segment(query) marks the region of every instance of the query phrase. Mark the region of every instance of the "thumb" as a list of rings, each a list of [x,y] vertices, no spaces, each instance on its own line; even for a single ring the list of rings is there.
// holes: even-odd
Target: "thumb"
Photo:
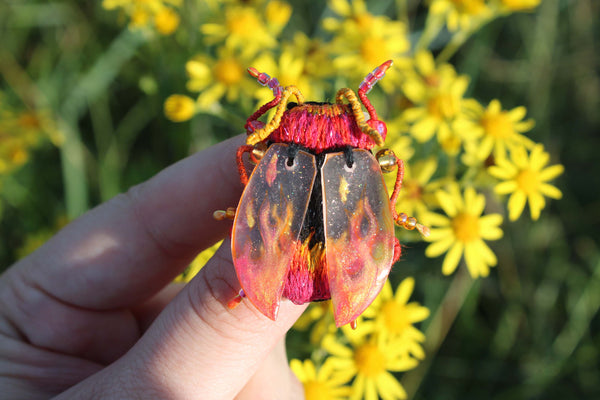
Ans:
[[[85,386],[92,384],[96,393],[101,389],[103,398],[121,398],[125,397],[152,398],[188,399],[200,396],[204,399],[232,399],[239,393],[273,349],[304,310],[306,306],[297,306],[286,300],[282,301],[277,321],[272,321],[263,315],[246,299],[232,311],[226,304],[236,295],[240,288],[231,259],[230,241],[226,240],[211,260],[165,309],[136,345],[122,358],[114,364],[68,391],[65,395],[75,395],[87,392]],[[289,368],[281,368],[281,373],[288,380]]]

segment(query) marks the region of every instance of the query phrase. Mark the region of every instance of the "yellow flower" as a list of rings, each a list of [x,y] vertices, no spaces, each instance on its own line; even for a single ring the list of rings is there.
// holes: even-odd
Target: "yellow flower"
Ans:
[[[227,6],[216,22],[203,24],[200,29],[205,36],[205,42],[211,45],[225,41],[227,47],[241,51],[246,56],[251,56],[266,48],[273,48],[277,45],[276,37],[287,23],[292,9],[287,3],[276,1],[268,4],[265,8],[260,6],[260,10],[252,6]]]
[[[190,119],[194,116],[196,110],[195,103],[193,99],[187,96],[175,94],[170,96],[165,100],[164,107],[164,112],[166,117],[170,120],[174,122],[181,122],[186,121]]]
[[[413,106],[404,111],[403,117],[410,125],[410,133],[420,142],[425,142],[429,140],[437,133],[438,140],[443,149],[449,154],[454,155],[458,152],[463,141],[469,141],[477,137],[478,133],[474,128],[454,132],[453,125],[456,119],[464,118],[465,111],[469,109],[474,101],[463,97],[469,83],[469,77],[462,75],[457,75],[453,67],[449,63],[436,66],[431,52],[421,51],[414,56],[414,69],[408,72],[406,79],[402,85],[402,90]]]
[[[307,400],[342,400],[347,399],[350,394],[350,387],[343,385],[347,382],[339,379],[335,375],[331,363],[326,360],[317,373],[315,366],[311,360],[306,360],[302,361],[293,358],[290,362],[290,367],[294,373],[303,385],[305,398]]]
[[[336,56],[333,61],[334,65],[338,71],[353,78],[362,78],[380,64],[390,59],[394,61],[395,65],[387,71],[387,77],[379,83],[384,90],[389,91],[394,90],[400,79],[400,68],[408,63],[407,53],[410,48],[410,43],[407,37],[407,29],[403,22],[391,20],[388,16],[376,16],[369,13],[363,1],[355,1],[350,4],[344,0],[330,1],[330,7],[343,18],[340,22],[337,18],[324,19],[325,28],[334,32],[335,36],[331,43],[331,50]]]
[[[310,333],[309,338],[311,344],[316,345],[320,344],[325,335],[335,333],[337,329],[334,318],[333,309],[331,305],[331,301],[312,302],[308,308],[300,317],[293,326],[293,329],[301,331],[306,331],[310,326]]]
[[[7,104],[0,104],[0,175],[5,175],[13,172],[26,164],[30,157],[30,153],[34,148],[43,143],[48,139],[55,145],[60,146],[64,140],[64,136],[56,129],[56,123],[52,119],[48,112],[44,111],[15,110]],[[0,101],[2,96],[2,92],[0,92]]]
[[[284,43],[283,48],[284,52],[291,52],[295,58],[299,58],[303,60],[304,66],[303,74],[309,77],[312,81],[316,80],[318,81],[324,78],[333,76],[335,72],[331,62],[331,47],[327,45],[318,39],[310,38],[302,32],[296,32],[291,43]],[[318,85],[323,85],[320,81]]]
[[[388,280],[378,297],[362,315],[367,318],[375,318],[375,323],[373,326],[374,332],[382,336],[383,339],[393,341],[396,347],[404,350],[405,355],[410,355],[421,360],[425,358],[425,353],[421,345],[425,340],[425,335],[412,325],[428,318],[430,313],[429,309],[416,302],[408,302],[413,291],[415,283],[413,277],[407,277],[398,285],[395,295]]]
[[[292,7],[288,4],[284,2],[280,1],[268,1],[265,11],[265,16],[267,24],[267,28],[273,35],[277,36],[281,31],[287,24],[291,16],[292,12]]]
[[[445,17],[448,28],[451,31],[463,30],[467,31],[477,26],[483,20],[491,15],[492,11],[486,3],[486,0],[432,0],[430,7],[430,13],[434,16],[441,16]]]
[[[388,130],[388,136],[386,139],[386,147],[393,151],[396,156],[401,159],[405,161],[410,160],[414,154],[415,150],[413,146],[413,141],[411,137],[407,135],[389,134],[393,127],[393,125],[387,124]],[[390,176],[393,175],[395,180],[395,174],[390,174],[386,176]]]
[[[165,8],[155,14],[154,19],[154,24],[158,32],[164,35],[169,35],[176,31],[177,27],[179,26],[180,20],[179,15],[171,8]]]
[[[176,11],[182,4],[182,0],[102,0],[102,7],[108,10],[119,9],[127,15],[130,19],[130,28],[143,28],[148,27],[152,22],[158,32],[164,35],[169,35],[173,33],[179,25],[180,18]]]
[[[308,67],[310,62],[315,62],[316,60],[310,58],[315,54],[308,54],[311,48],[308,44],[304,41],[305,37],[296,35],[294,39],[299,40],[299,44],[306,46],[304,50],[305,54],[301,54],[303,50],[296,46],[296,42],[282,46],[282,50],[278,59],[274,59],[272,53],[266,52],[253,61],[252,66],[258,70],[278,79],[282,86],[286,86],[293,85],[298,87],[307,100],[320,101],[325,98],[325,86],[327,83],[322,75],[314,75]],[[255,97],[257,97],[259,104],[264,104],[273,98],[273,94],[272,90],[266,87],[259,89],[257,85]],[[322,74],[323,71],[312,70],[318,74]],[[321,69],[326,70],[327,66]]]
[[[528,202],[532,220],[538,220],[541,211],[545,206],[544,196],[555,199],[559,199],[563,196],[560,190],[547,182],[563,173],[564,167],[559,164],[547,167],[549,160],[549,154],[545,152],[542,145],[536,145],[528,156],[524,147],[514,148],[510,153],[510,159],[500,159],[496,160],[497,165],[489,168],[489,173],[502,181],[495,188],[496,193],[504,195],[511,194],[508,201],[509,219],[516,220],[521,215],[527,201]]]
[[[499,6],[502,11],[514,12],[525,11],[529,11],[538,6],[541,2],[541,0],[499,0]]]
[[[329,335],[323,339],[322,347],[331,355],[328,360],[336,372],[336,377],[344,382],[353,378],[351,400],[365,399],[376,399],[380,396],[392,400],[406,398],[406,391],[390,372],[406,371],[415,368],[419,361],[406,355],[404,351],[391,341],[387,341],[370,336],[360,335],[355,335],[353,339],[349,338],[351,347],[346,346],[336,341],[335,336]]]
[[[426,257],[437,257],[447,252],[443,262],[442,269],[443,274],[448,275],[454,272],[464,254],[467,267],[472,277],[486,277],[489,273],[489,268],[497,264],[497,257],[483,240],[496,240],[501,238],[503,233],[500,227],[502,220],[502,215],[496,214],[482,215],[485,205],[485,197],[470,187],[465,190],[463,198],[457,185],[452,185],[448,192],[441,190],[437,192],[438,202],[448,217],[435,213],[428,213],[423,221],[430,225],[431,229],[430,236],[425,239],[432,242],[426,249],[425,253]]]
[[[216,252],[221,245],[223,241],[221,240],[212,246],[199,253],[184,272],[175,278],[175,282],[188,282],[203,268]]]
[[[531,149],[535,143],[521,133],[531,130],[534,125],[534,121],[530,119],[523,121],[526,111],[525,107],[517,107],[511,110],[503,110],[499,100],[492,100],[485,109],[477,102],[470,103],[470,114],[468,118],[457,121],[454,127],[455,130],[476,129],[479,140],[469,142],[466,146],[467,152],[472,154],[478,160],[484,160],[492,154],[495,159],[506,157],[508,149],[520,146],[525,146]]]
[[[363,31],[368,29],[373,17],[368,11],[365,2],[362,0],[328,0],[328,6],[334,13],[343,18],[343,20],[336,18],[329,17],[323,19],[323,24],[326,29],[333,32],[338,32],[345,28],[344,21],[349,19],[354,21],[355,23],[354,27],[358,27],[360,32],[358,33],[363,33]]]
[[[198,56],[186,63],[186,70],[189,80],[186,85],[187,89],[192,92],[200,92],[197,101],[197,105],[200,110],[206,110],[212,108],[223,96],[230,102],[237,100],[243,94],[249,97],[254,96],[258,85],[255,80],[247,72],[248,66],[254,65],[254,62],[226,46],[217,49],[217,59],[211,59],[203,55]]]

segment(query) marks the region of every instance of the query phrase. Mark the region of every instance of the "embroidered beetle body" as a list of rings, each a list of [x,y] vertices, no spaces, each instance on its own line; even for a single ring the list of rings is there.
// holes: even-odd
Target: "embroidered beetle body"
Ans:
[[[268,85],[273,91],[275,98],[263,106],[246,121],[247,143],[239,148],[237,158],[241,181],[246,186],[236,210],[215,212],[217,218],[234,217],[232,236],[233,261],[242,289],[229,306],[235,306],[245,296],[264,314],[272,319],[276,318],[281,298],[286,297],[296,304],[332,299],[336,326],[352,323],[371,303],[383,287],[392,265],[401,256],[401,247],[394,233],[394,222],[409,229],[417,228],[426,235],[426,228],[404,214],[398,214],[394,208],[403,178],[403,163],[388,150],[381,150],[375,158],[370,150],[375,146],[383,145],[387,131],[386,125],[379,119],[366,95],[392,64],[388,60],[366,77],[359,87],[358,96],[350,89],[339,89],[335,103],[306,102],[295,86],[281,87],[276,79],[250,68],[249,72],[263,85]],[[396,183],[390,200],[381,171],[389,172],[396,167],[397,171]],[[251,153],[249,158],[257,164],[249,179],[243,161],[243,153]],[[266,125],[257,119],[273,107],[277,107],[273,118]],[[367,109],[369,120],[365,119],[361,103]],[[297,103],[288,102],[291,96],[296,97]]]

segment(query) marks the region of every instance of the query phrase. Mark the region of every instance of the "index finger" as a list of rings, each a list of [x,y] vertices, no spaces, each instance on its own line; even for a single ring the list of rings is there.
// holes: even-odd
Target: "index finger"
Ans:
[[[235,161],[236,148],[243,143],[239,136],[195,154],[167,168],[152,178],[90,211],[66,227],[36,252],[19,262],[15,267],[46,292],[64,302],[87,308],[102,309],[129,306],[150,297],[182,271],[198,252],[224,237],[230,231],[231,223],[216,220],[211,216],[216,209],[237,205],[242,189]]]

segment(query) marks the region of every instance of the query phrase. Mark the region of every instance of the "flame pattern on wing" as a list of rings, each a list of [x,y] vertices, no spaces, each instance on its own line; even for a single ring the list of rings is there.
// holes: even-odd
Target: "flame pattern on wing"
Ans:
[[[280,301],[296,248],[301,245],[299,238],[316,174],[316,167],[314,158],[311,154],[301,151],[296,154],[293,166],[286,166],[288,158],[287,151],[288,146],[283,144],[274,144],[267,151],[251,175],[238,207],[232,233],[232,252],[235,269],[244,292],[250,301],[264,314],[274,320],[277,315]]]
[[[393,263],[394,243],[394,226],[388,194],[377,162],[370,152],[363,150],[353,150],[353,169],[346,167],[346,160],[343,153],[328,154],[322,169],[325,242],[329,285],[337,326],[342,326],[355,320],[370,304],[381,290]],[[348,182],[340,185],[341,180]]]

